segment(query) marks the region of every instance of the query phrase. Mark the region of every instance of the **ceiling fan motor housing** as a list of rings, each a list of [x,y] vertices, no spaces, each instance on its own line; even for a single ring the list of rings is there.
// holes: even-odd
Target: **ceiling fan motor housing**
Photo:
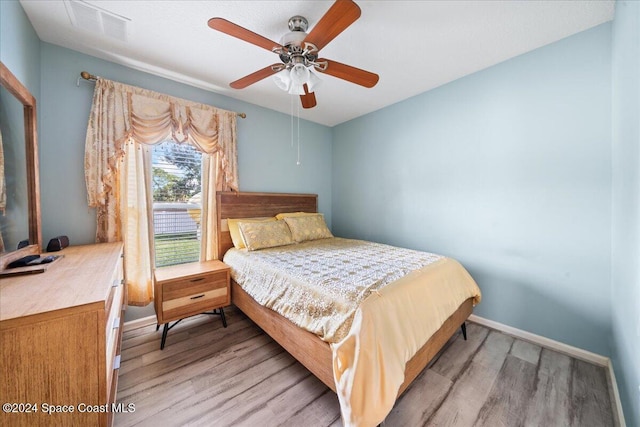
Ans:
[[[296,31],[306,32],[308,28],[308,23],[307,19],[299,15],[298,15],[291,17],[288,22],[288,26],[291,32]]]
[[[306,31],[308,27],[308,23],[307,19],[299,15],[289,18],[288,25],[290,32],[282,36],[279,44],[285,48],[275,50],[288,70],[297,64],[301,63],[308,67],[315,64],[318,57],[317,54],[318,49],[312,43],[303,43],[307,35]]]

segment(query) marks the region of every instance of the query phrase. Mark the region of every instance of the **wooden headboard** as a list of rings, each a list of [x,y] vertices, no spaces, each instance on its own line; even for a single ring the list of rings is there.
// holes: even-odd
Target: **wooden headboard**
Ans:
[[[233,246],[226,220],[232,218],[271,217],[284,212],[317,212],[317,194],[273,193],[245,192],[217,192],[217,216],[218,244],[218,256],[221,260],[227,250]]]

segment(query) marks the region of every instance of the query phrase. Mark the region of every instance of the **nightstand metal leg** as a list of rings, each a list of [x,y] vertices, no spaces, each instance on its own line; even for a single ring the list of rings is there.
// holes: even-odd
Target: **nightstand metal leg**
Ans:
[[[163,350],[165,345],[166,338],[169,328],[169,324],[165,322],[162,335],[161,346],[161,350]]]
[[[156,332],[159,330],[160,324],[157,324],[156,327]]]
[[[225,314],[223,308],[220,308],[219,310],[223,325],[226,329],[227,325]]]
[[[461,328],[464,340],[467,340],[467,337],[466,324],[464,321],[461,326]]]
[[[168,331],[179,323],[184,319],[179,319],[171,325],[169,325],[169,322],[165,323],[164,325],[161,343],[161,350],[163,350],[165,345],[167,335]]]
[[[223,308],[220,308],[216,309],[211,310],[213,311],[201,313],[203,314],[214,315],[219,315],[221,318],[223,325],[226,329],[227,325],[227,323],[225,314]]]

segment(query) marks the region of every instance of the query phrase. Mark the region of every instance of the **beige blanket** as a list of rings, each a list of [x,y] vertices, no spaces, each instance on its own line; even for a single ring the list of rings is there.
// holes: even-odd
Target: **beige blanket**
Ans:
[[[480,299],[480,291],[465,269],[454,260],[433,254],[356,240],[333,238],[251,252],[234,249],[227,252],[223,261],[230,266],[233,279],[259,303],[274,310],[302,328],[314,333],[332,345],[334,373],[344,424],[348,426],[373,426],[383,421],[392,408],[404,376],[405,364],[466,298],[474,297],[476,304]]]

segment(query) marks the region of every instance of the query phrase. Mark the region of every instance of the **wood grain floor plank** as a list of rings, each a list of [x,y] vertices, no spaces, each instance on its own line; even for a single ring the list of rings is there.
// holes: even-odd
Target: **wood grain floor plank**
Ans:
[[[309,405],[321,396],[327,389],[326,385],[312,375],[304,379],[268,401],[264,405],[248,416],[243,417],[241,420],[243,425],[258,425],[266,427],[279,427],[287,420],[291,419],[295,414],[303,408]]]
[[[169,372],[158,371],[156,377],[151,381],[145,381],[123,391],[118,397],[121,401],[134,399],[140,404],[145,404],[148,397],[158,400],[164,400],[165,394],[169,394],[173,388],[184,382],[189,382],[195,393],[211,387],[211,385],[234,376],[256,364],[273,357],[283,351],[281,347],[265,337],[258,337],[238,344],[227,351],[214,355],[210,358],[191,364],[187,368]],[[153,400],[148,404],[153,408]],[[171,398],[172,402],[177,399]]]
[[[396,403],[391,412],[385,420],[385,426],[418,426],[425,425],[432,413],[442,404],[454,382],[431,369],[427,369],[421,373]]]
[[[467,340],[462,339],[461,334],[457,334],[452,342],[447,346],[445,351],[438,356],[436,362],[432,365],[431,369],[444,377],[454,381],[459,375],[475,354],[477,350],[487,337],[489,330],[473,323],[467,323]]]
[[[265,407],[269,400],[309,377],[311,373],[300,364],[291,360],[291,363],[282,369],[272,373],[265,379],[256,383],[255,376],[246,378],[243,384],[244,391],[235,395],[233,399],[225,399],[220,406],[216,407],[216,424],[221,426],[258,425],[265,425],[267,419],[257,424],[253,417],[254,413]],[[201,425],[207,427],[211,425],[202,419],[196,420],[192,419],[188,421],[195,426]],[[276,418],[270,418],[269,425],[276,425],[280,421]],[[250,388],[245,386],[251,382]]]
[[[285,369],[296,364],[295,360],[285,352],[281,352],[273,357],[251,367],[241,374],[222,381],[211,387],[193,395],[187,400],[176,402],[168,408],[149,415],[145,422],[149,421],[159,426],[211,425],[211,420],[216,420],[216,425],[230,425],[228,418],[236,415],[240,416],[254,410],[256,402],[252,401],[246,393],[260,383],[264,383],[279,372],[284,372],[291,382],[291,373]],[[309,375],[302,367],[297,371],[302,375]],[[263,397],[267,399],[272,395],[267,391]],[[223,417],[227,419],[226,423],[222,421]]]
[[[340,409],[337,395],[326,386],[324,393],[318,397],[315,401],[301,409],[288,419],[282,421],[282,427],[318,426],[328,426],[338,422],[341,427],[340,416]]]
[[[204,333],[190,339],[187,331],[176,330],[174,342],[169,343],[169,339],[163,351],[160,348],[159,341],[155,342],[156,346],[153,347],[151,351],[141,355],[144,365],[150,365],[164,362],[185,356],[185,354],[192,353],[196,350],[207,350],[213,353],[224,348],[226,343],[230,342],[232,345],[237,343],[262,334],[261,330],[253,325],[242,322],[236,322],[219,331],[214,329],[206,330],[210,325],[209,320],[205,318],[204,323],[196,326],[195,329],[205,329]]]
[[[156,350],[148,353],[142,356],[143,363],[147,365],[167,360],[175,361],[176,357],[182,357],[186,353],[193,352],[193,349],[203,350],[207,351],[209,346],[213,346],[221,349],[224,348],[226,343],[230,341],[235,341],[235,337],[240,334],[244,335],[255,336],[262,333],[260,329],[245,322],[232,322],[227,328],[223,328],[218,330],[214,328],[203,328],[202,325],[196,329],[204,331],[196,335],[187,329],[179,329],[174,332],[173,330],[169,333],[171,340],[167,337],[167,342],[164,349],[160,351],[160,346],[158,341]],[[207,325],[211,324],[210,320]]]
[[[513,343],[513,338],[498,332],[491,331],[484,342],[451,389],[443,403],[427,421],[426,425],[449,426],[472,426],[489,393],[507,355]]]
[[[223,381],[230,379],[238,375],[242,375],[254,366],[278,355],[284,351],[278,344],[269,339],[263,341],[261,337],[256,337],[233,349],[222,357],[216,358],[214,366],[207,366],[208,369],[202,371],[199,375],[191,377],[195,390],[199,393],[216,386]]]
[[[536,375],[536,384],[535,393],[529,405],[524,423],[525,427],[552,426],[570,426],[570,408],[571,358],[558,352],[542,349],[538,369]]]
[[[115,415],[115,427],[142,426],[229,426],[342,427],[337,396],[236,309],[232,308],[227,313],[229,328],[222,328],[218,317],[198,316],[187,319],[171,330],[165,350],[159,351],[160,333],[152,326],[125,332],[117,402],[136,404],[136,412]],[[605,370],[469,322],[467,328],[469,340],[465,342],[459,334],[453,337],[431,366],[422,373],[399,400],[385,422],[384,427],[445,426],[465,427],[474,426],[604,426],[615,425]]]
[[[118,402],[123,403],[126,405],[130,402],[134,401],[136,410],[132,413],[115,413],[114,425],[121,427],[128,427],[151,423],[152,416],[158,412],[169,410],[178,402],[192,399],[195,393],[191,383],[187,380],[180,382],[171,384],[158,390],[150,390],[146,396],[142,395],[126,398],[118,398]]]
[[[173,357],[160,359],[152,358],[150,353],[148,358],[157,359],[155,363],[148,363],[143,355],[143,368],[123,375],[119,378],[119,389],[128,394],[136,393],[141,389],[148,389],[150,384],[156,385],[160,382],[167,382],[172,378],[183,374],[183,370],[192,370],[194,365],[197,361],[210,359],[212,354],[221,353],[232,360],[234,354],[229,354],[228,349],[237,344],[243,343],[251,338],[263,335],[252,328],[243,328],[237,327],[235,334],[230,335],[226,341],[214,340],[206,340],[190,350],[187,345],[184,349],[174,348]],[[164,351],[157,348],[154,353]]]
[[[607,392],[608,390],[605,368],[593,365],[589,363],[579,360],[574,360],[573,363],[571,394],[571,425],[578,427],[605,427],[613,425],[613,417],[610,399]]]
[[[532,364],[512,355],[508,354],[485,402],[479,413],[475,426],[482,427],[509,426],[519,426],[523,425],[530,399],[534,392],[536,381],[536,365]]]
[[[272,359],[276,354],[283,354],[282,348],[267,337],[263,335],[242,343],[230,348],[228,352],[213,355],[210,359],[197,362],[177,373],[173,371],[165,373],[159,373],[155,381],[145,381],[131,393],[131,389],[127,389],[122,395],[118,395],[118,401],[123,403],[136,402],[136,410],[135,414],[123,416],[126,421],[122,425],[133,425],[160,411],[174,407],[179,404],[184,402],[188,405],[200,390],[206,390],[211,388],[210,384],[218,384],[223,381],[235,377],[261,361]],[[116,421],[120,418],[118,414]]]
[[[532,364],[537,365],[539,360],[541,351],[541,347],[535,344],[530,343],[525,341],[516,340],[510,351],[510,354]]]

